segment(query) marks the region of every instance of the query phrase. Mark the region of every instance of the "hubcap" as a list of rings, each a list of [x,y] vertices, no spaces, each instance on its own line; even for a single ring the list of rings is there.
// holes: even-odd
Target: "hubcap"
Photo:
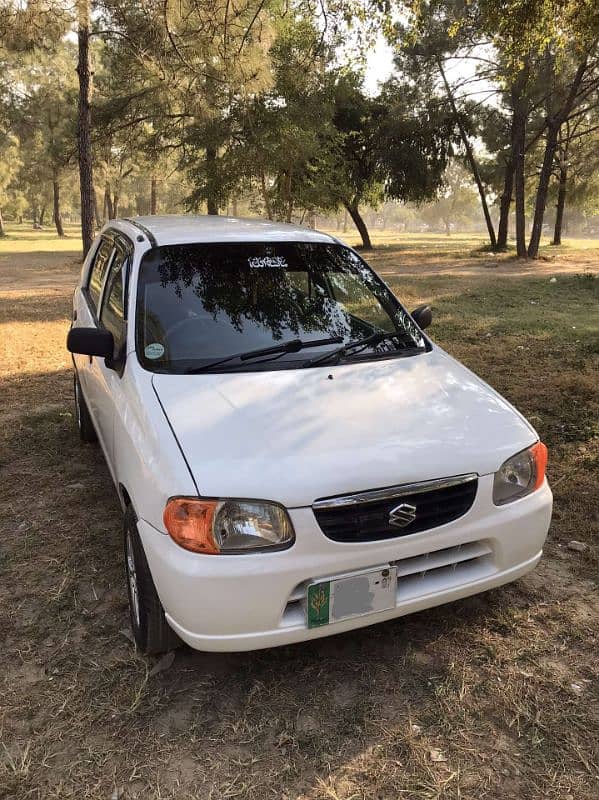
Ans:
[[[137,628],[140,624],[140,613],[138,585],[132,544],[130,535],[127,533],[126,542],[126,557],[127,579],[128,579],[131,608]]]

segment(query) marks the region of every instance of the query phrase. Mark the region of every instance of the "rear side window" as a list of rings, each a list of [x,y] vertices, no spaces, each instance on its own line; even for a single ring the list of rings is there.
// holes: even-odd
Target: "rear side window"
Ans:
[[[113,245],[105,239],[101,244],[98,250],[91,270],[88,289],[89,296],[94,310],[97,310],[103,284],[110,261],[110,257],[113,250]]]
[[[124,276],[126,256],[118,250],[112,262],[106,290],[105,292],[100,320],[102,325],[113,334],[116,350],[120,349],[124,342]]]

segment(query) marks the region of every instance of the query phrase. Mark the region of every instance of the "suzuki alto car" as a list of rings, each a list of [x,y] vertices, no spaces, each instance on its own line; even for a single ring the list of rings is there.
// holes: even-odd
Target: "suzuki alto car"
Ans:
[[[552,496],[545,477],[547,451],[532,426],[503,398],[429,339],[423,331],[431,321],[431,308],[422,305],[410,314],[359,254],[331,236],[296,226],[218,217],[149,217],[111,221],[98,237],[83,265],[67,345],[73,354],[75,401],[81,439],[99,439],[125,514],[124,553],[133,633],[140,649],[153,654],[183,642],[205,651],[240,651],[287,644],[351,630],[471,595],[519,578],[538,564],[551,518]]]

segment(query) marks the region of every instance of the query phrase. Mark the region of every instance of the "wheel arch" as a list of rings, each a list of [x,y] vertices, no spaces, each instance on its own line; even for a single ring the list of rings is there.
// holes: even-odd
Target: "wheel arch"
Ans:
[[[132,501],[129,493],[123,483],[118,483],[118,494],[119,498],[123,511],[125,511],[130,507],[134,512]]]

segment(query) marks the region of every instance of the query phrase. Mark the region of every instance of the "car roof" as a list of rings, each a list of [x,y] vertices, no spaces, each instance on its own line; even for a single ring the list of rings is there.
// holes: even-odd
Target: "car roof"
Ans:
[[[336,243],[334,237],[309,228],[261,219],[248,219],[218,216],[167,215],[161,216],[141,216],[111,220],[105,228],[121,230],[133,238],[144,233],[154,246],[174,244],[206,243],[211,242],[272,242],[291,241]]]

